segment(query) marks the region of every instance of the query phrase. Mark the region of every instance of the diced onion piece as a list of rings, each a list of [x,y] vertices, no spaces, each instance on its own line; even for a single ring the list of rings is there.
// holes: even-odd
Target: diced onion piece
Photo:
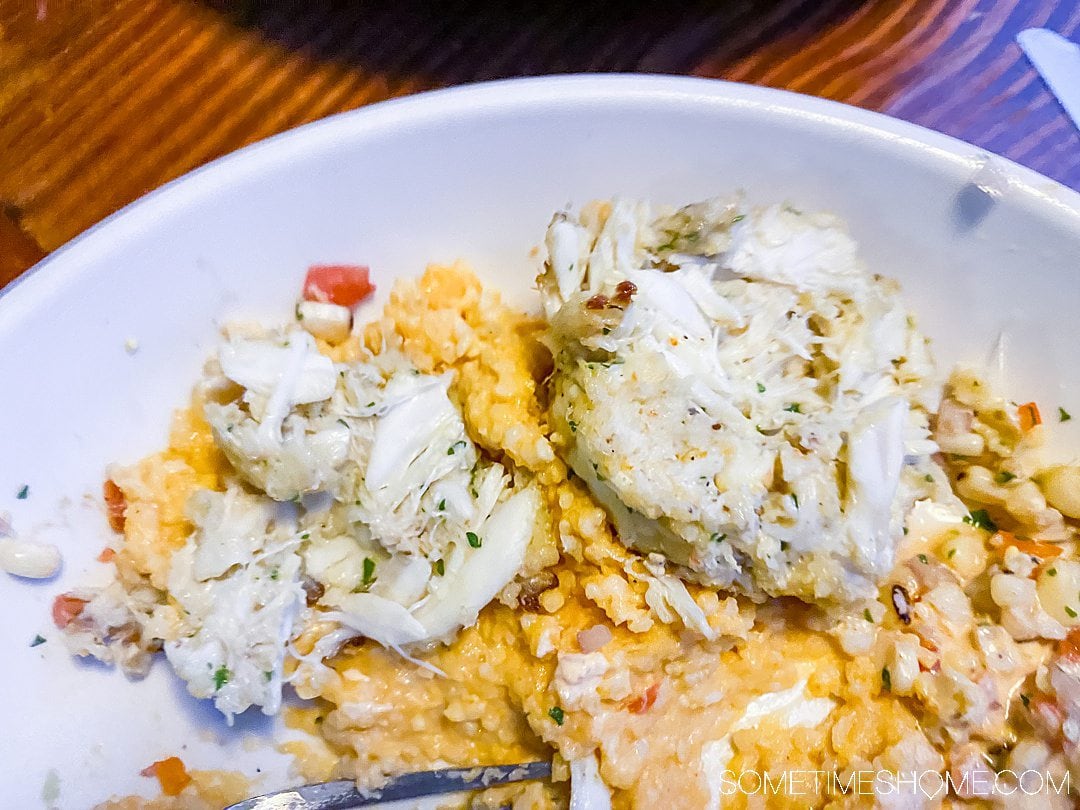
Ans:
[[[600,649],[612,640],[612,633],[606,625],[598,624],[577,633],[577,639],[582,651],[586,653],[594,652]]]
[[[331,303],[325,303],[318,301],[301,301],[297,308],[297,313],[301,326],[309,333],[315,337],[330,343],[338,343],[346,339],[350,333],[352,318],[351,311],[346,307]]]

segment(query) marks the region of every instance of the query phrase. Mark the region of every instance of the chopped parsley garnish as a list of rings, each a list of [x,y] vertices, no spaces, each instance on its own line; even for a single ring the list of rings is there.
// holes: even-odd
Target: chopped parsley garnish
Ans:
[[[213,674],[213,679],[215,686],[215,691],[219,691],[224,685],[228,683],[232,673],[222,664]]]
[[[16,495],[16,498],[20,500],[26,500],[28,496],[29,490],[29,486],[25,483],[20,489]]]
[[[459,440],[452,445],[451,445],[447,452],[447,455],[453,455],[460,449],[464,449],[466,446],[466,442],[463,440]]]
[[[444,498],[438,502],[437,506],[437,510],[443,513],[446,509],[446,499]]]
[[[799,500],[797,494],[793,493],[792,492],[790,497],[791,497],[794,503],[796,509],[800,508],[799,507]]]
[[[1077,618],[1078,614],[1074,609],[1066,605],[1064,608],[1065,611],[1070,618]]]
[[[932,483],[934,480],[932,474],[927,474],[924,476],[924,480],[929,483]]]
[[[956,548],[952,548],[948,550],[947,556],[950,560],[951,559],[955,556],[956,552]]]
[[[301,311],[300,302],[297,302],[294,309],[295,320],[299,321],[303,320],[303,315]]]
[[[760,393],[764,393],[766,390],[766,386],[759,382],[758,384],[757,382],[757,391]]]
[[[471,531],[466,531],[466,537],[467,541],[470,547],[475,548],[480,548],[482,544],[482,541],[476,533]]]
[[[1029,707],[1030,701],[1029,696],[1023,693],[1020,693],[1020,697],[1021,701],[1025,708]]]
[[[548,715],[558,726],[562,726],[564,722],[565,716],[564,710],[558,706],[554,706],[549,710]]]
[[[1016,478],[1016,475],[1007,471],[999,471],[994,477],[994,481],[999,484],[1004,484]]]
[[[370,401],[372,402],[367,403],[367,408],[371,408],[375,406],[376,404],[376,402],[374,401]]]
[[[891,691],[891,675],[888,668],[883,668],[881,672],[881,677],[883,688],[887,691]]]
[[[375,572],[376,564],[374,560],[366,557],[363,562],[363,578],[362,580],[365,585],[370,585],[375,581],[374,572]]]
[[[310,538],[310,534],[309,532],[305,532],[300,535],[300,539],[302,540],[306,540]]]
[[[444,560],[440,559],[435,561],[434,565],[434,569],[435,573],[439,576],[445,576],[445,565]]]
[[[1047,572],[1048,576],[1053,577],[1057,575],[1057,572],[1056,568],[1052,567],[1047,570]]]
[[[725,540],[727,536],[725,533],[714,532],[710,537],[710,542],[721,542]]]
[[[279,569],[275,567],[271,570],[270,575],[270,579],[274,581],[278,580],[279,576]]]
[[[785,551],[789,549],[790,545],[791,544],[787,541],[782,541],[781,540],[780,545],[781,550]]]
[[[926,554],[922,553],[921,553],[917,555],[920,562],[924,564],[928,564],[928,558]]]
[[[867,607],[864,611],[863,615],[866,621],[872,623],[874,622],[871,612]]]
[[[265,681],[270,682],[273,678],[273,672],[271,671],[264,671],[264,673],[263,673]]]
[[[34,636],[34,638],[30,644],[31,648],[39,646],[45,643],[46,639],[39,634]]]
[[[572,420],[568,420],[567,424],[569,428],[572,433],[577,433],[578,424]]]
[[[348,429],[349,427],[348,423],[342,418],[335,420],[344,427]]]
[[[784,408],[785,411],[795,413],[801,413],[801,405],[798,403],[792,403]]]
[[[983,529],[989,532],[993,532],[997,530],[997,526],[992,520],[985,509],[974,510],[967,516],[962,519],[964,523]]]
[[[601,331],[603,336],[604,335],[609,335],[612,331],[610,327],[603,327]]]
[[[1058,408],[1059,416],[1059,422],[1065,422],[1071,420],[1072,416],[1069,412],[1065,411],[1065,409],[1059,406]]]
[[[741,221],[745,219],[746,214],[737,214],[731,221],[731,225]]]

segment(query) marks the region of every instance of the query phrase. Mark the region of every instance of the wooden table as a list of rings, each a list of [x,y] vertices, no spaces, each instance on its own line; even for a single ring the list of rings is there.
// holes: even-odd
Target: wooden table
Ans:
[[[1080,189],[1080,136],[1014,44],[1019,30],[1043,25],[1080,40],[1080,2],[1070,0],[722,0],[674,2],[570,0],[367,0],[0,0],[0,284],[119,207],[196,166],[260,138],[339,111],[429,88],[508,76],[587,71],[633,71],[693,74],[785,88],[876,109],[956,136]]]

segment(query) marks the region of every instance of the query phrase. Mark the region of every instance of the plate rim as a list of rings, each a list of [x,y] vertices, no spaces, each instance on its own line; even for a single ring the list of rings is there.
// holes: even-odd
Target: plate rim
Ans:
[[[943,133],[886,114],[788,90],[703,77],[629,73],[577,74],[499,79],[419,92],[336,113],[283,131],[240,148],[193,169],[137,198],[64,243],[0,290],[0,312],[6,323],[0,325],[0,337],[72,278],[91,269],[93,257],[170,212],[197,201],[200,196],[287,159],[289,155],[318,141],[373,133],[379,129],[415,125],[445,117],[497,108],[505,110],[552,102],[569,106],[590,101],[684,100],[690,102],[755,109],[812,121],[817,125],[867,136],[913,155],[921,152],[937,161],[971,169],[973,160],[986,157],[1007,174],[1010,194],[1026,194],[1030,203],[1073,219],[1080,236],[1080,193],[1012,160]]]

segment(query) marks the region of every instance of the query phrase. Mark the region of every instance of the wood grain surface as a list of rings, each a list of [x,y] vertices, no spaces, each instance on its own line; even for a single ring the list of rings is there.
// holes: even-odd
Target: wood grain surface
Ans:
[[[336,112],[429,88],[510,76],[589,71],[636,71],[710,76],[795,90],[874,109],[953,135],[1080,189],[1080,136],[1016,46],[1015,34],[1028,27],[1047,27],[1080,40],[1080,3],[1075,0],[717,0],[709,2],[493,2],[489,0],[277,0],[273,2],[201,0],[0,0],[0,284],[125,203],[207,161],[266,136]]]

